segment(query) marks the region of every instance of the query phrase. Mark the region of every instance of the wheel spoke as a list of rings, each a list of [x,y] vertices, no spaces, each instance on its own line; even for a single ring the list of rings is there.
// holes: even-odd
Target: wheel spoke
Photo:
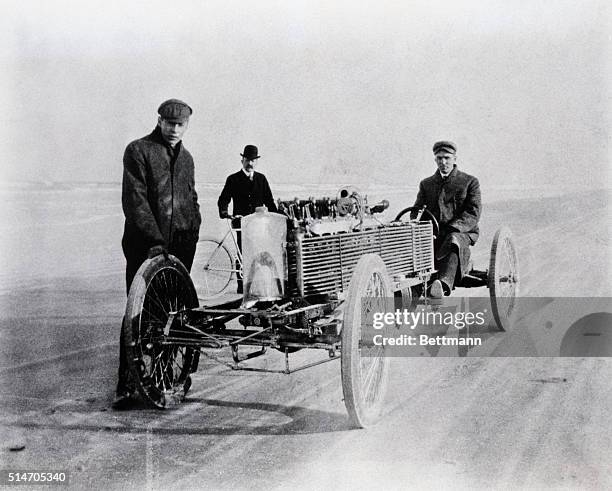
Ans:
[[[173,311],[173,303],[172,294],[174,290],[174,286],[172,283],[172,276],[168,277],[168,270],[162,270],[162,277],[165,289],[165,296],[167,308],[166,313]]]
[[[232,276],[235,271],[234,259],[225,245],[221,242],[211,239],[203,239],[198,242],[196,255],[192,270],[192,276],[197,289],[205,296],[212,296],[220,293],[225,290],[230,283]]]
[[[156,303],[159,308],[162,312],[163,314],[167,314],[166,308],[165,308],[163,299],[161,297],[160,299],[160,294],[158,294],[155,283],[152,281],[150,285],[150,293],[149,290],[147,292],[148,294],[149,292],[151,296],[146,297],[148,298]]]
[[[370,361],[364,376],[363,371],[362,372],[362,393],[367,401],[371,402],[376,396],[376,391],[370,391],[373,381],[378,377],[381,366],[381,359],[378,353],[375,355],[369,355]],[[380,347],[376,347],[381,351]]]

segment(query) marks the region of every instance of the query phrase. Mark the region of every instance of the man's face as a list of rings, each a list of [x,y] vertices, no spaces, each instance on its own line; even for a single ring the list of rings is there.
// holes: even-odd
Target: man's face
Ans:
[[[452,153],[444,151],[441,151],[435,154],[435,161],[439,170],[441,174],[445,175],[451,172],[456,161],[456,155]]]
[[[243,157],[242,160],[242,165],[245,171],[250,172],[254,170],[255,160],[250,160]]]
[[[182,139],[183,135],[188,127],[189,120],[188,119],[182,122],[176,121],[168,121],[160,117],[159,117],[158,121],[161,131],[163,138],[173,147]]]

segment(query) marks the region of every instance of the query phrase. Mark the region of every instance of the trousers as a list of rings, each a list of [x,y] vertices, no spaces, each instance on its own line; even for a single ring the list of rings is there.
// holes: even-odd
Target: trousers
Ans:
[[[458,252],[454,249],[445,256],[437,261],[438,278],[444,285],[445,289],[448,288],[448,293],[450,293],[453,289],[458,270],[459,262]]]

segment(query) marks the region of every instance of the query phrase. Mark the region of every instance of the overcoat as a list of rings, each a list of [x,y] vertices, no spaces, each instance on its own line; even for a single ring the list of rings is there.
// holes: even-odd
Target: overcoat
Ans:
[[[438,221],[440,228],[439,236],[436,240],[435,249],[436,261],[444,258],[452,250],[452,245],[456,245],[459,251],[460,271],[461,277],[466,274],[469,267],[470,250],[469,246],[475,244],[479,236],[478,222],[481,214],[481,196],[479,183],[477,178],[466,173],[459,171],[455,165],[450,174],[445,178],[438,172],[420,182],[418,194],[414,206],[420,208],[425,205]]]
[[[265,176],[258,172],[253,172],[253,178],[252,180],[241,170],[228,176],[218,201],[219,214],[222,219],[227,213],[230,201],[233,201],[233,215],[240,215],[245,216],[254,212],[256,207],[265,205],[270,212],[277,212],[277,208],[273,198],[269,184]]]
[[[194,178],[194,164],[192,156],[180,142],[173,148],[163,139],[159,125],[151,134],[130,143],[125,150],[123,161],[122,205],[125,216],[125,223],[122,244],[126,256],[135,257],[145,255],[149,248],[159,245],[168,248],[171,244],[179,242],[197,242],[201,220]]]

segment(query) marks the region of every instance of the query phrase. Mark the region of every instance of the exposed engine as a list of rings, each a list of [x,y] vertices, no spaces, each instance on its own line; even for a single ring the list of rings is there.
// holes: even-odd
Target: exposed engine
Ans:
[[[367,202],[367,196],[362,195],[354,186],[343,186],[338,192],[335,198],[327,197],[316,199],[312,197],[306,201],[297,199],[286,201],[278,200],[278,210],[292,220],[295,230],[303,233],[308,236],[318,236],[380,227],[382,223],[373,215],[382,212],[388,208],[389,203],[386,199],[370,207]]]

